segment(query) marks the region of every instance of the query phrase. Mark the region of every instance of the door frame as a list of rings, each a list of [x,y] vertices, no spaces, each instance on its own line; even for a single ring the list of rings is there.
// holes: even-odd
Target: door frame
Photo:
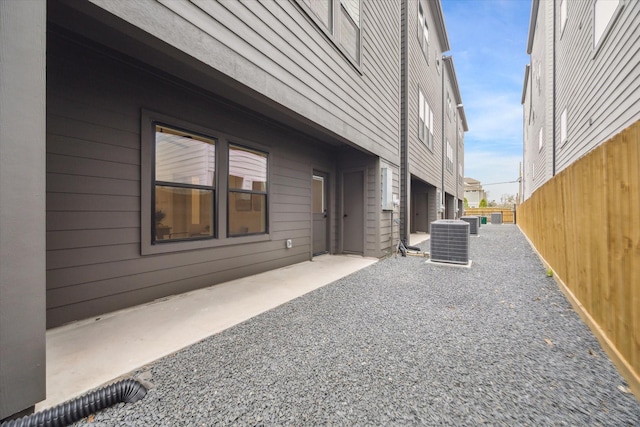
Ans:
[[[311,210],[311,238],[310,253],[311,257],[332,253],[331,248],[331,233],[330,231],[332,227],[332,208],[330,188],[330,184],[331,174],[328,172],[321,169],[313,168],[311,173],[312,185],[313,183],[314,176],[318,176],[324,178],[324,187],[325,209],[327,221],[326,220],[325,240],[327,251],[322,253],[314,254],[314,239],[313,226],[314,216],[313,207]],[[312,188],[312,199],[313,197],[313,186]]]
[[[359,167],[355,168],[350,168],[342,170],[340,174],[340,188],[341,200],[339,212],[339,252],[344,254],[344,239],[345,235],[344,226],[345,197],[344,182],[344,176],[349,173],[360,172],[362,173],[362,185],[363,191],[362,193],[363,205],[361,222],[362,226],[362,256],[365,256],[366,250],[366,214],[367,216],[366,208],[367,204],[366,202],[367,186],[366,171],[367,171],[366,167]],[[355,254],[355,252],[349,252],[347,253]]]

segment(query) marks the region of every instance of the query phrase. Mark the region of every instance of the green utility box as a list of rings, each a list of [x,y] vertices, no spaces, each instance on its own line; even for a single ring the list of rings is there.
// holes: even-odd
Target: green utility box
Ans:
[[[481,216],[481,224],[487,224],[487,217],[485,216]]]

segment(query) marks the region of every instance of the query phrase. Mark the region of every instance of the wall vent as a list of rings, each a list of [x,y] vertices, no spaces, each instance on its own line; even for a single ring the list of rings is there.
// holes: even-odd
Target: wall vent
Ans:
[[[431,246],[430,253],[430,259],[434,262],[439,262],[461,264],[469,264],[469,235],[470,225],[468,222],[457,220],[438,220],[431,223],[431,229],[430,242]]]
[[[469,223],[470,225],[469,231],[471,235],[477,235],[479,234],[480,222],[480,217],[476,216],[463,216],[459,218],[461,220]]]
[[[502,224],[502,212],[495,212],[491,213],[491,223],[494,224]]]

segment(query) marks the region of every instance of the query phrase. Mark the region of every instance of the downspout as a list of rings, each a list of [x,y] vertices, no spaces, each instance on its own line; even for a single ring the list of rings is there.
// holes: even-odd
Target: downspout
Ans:
[[[455,186],[456,193],[455,206],[455,212],[456,220],[459,215],[459,191],[458,193],[459,187],[459,163],[460,165],[459,158],[459,125],[458,121],[459,119],[459,113],[458,109],[459,105],[456,105],[456,126],[455,130],[456,136],[456,154],[455,159],[456,163]]]
[[[439,202],[441,209],[443,209],[442,215],[444,220],[444,215],[446,211],[445,204],[446,204],[445,187],[445,148],[445,104],[445,84],[444,86],[445,78],[444,79],[445,71],[445,66],[444,62],[447,57],[444,55],[442,55],[441,71],[442,75],[442,91],[441,106],[442,128],[442,139],[441,143],[442,149],[441,158],[442,162],[441,169],[441,198]]]
[[[410,189],[409,158],[409,142],[408,144],[409,126],[408,114],[409,108],[409,85],[408,36],[408,1],[404,0],[405,9],[403,19],[402,32],[403,30],[402,39],[403,52],[402,65],[402,80],[404,95],[404,101],[402,104],[402,110],[401,115],[404,119],[404,134],[401,140],[401,149],[404,154],[401,160],[401,179],[404,186],[404,194],[401,194],[401,199],[404,198],[404,210],[400,216],[401,222],[399,226],[399,236],[409,241],[410,233],[409,215],[410,209]]]

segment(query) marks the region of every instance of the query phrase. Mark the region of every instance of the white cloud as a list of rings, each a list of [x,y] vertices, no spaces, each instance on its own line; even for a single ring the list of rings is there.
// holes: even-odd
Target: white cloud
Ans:
[[[473,151],[465,150],[465,156],[464,175],[479,180],[483,185],[485,190],[489,192],[489,200],[494,200],[499,201],[502,194],[516,195],[518,191],[518,183],[505,183],[511,181],[515,181],[518,179],[521,156],[514,154],[504,154],[498,151]]]
[[[471,91],[465,94],[465,111],[470,129],[467,137],[477,141],[507,141],[512,144],[522,145],[522,107],[519,102],[519,96],[511,92]]]

